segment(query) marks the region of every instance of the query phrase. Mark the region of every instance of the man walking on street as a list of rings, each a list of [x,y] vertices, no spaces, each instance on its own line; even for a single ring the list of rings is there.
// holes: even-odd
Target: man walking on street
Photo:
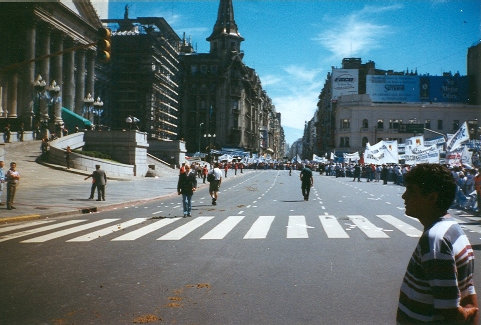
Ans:
[[[10,169],[9,169],[6,174],[7,188],[7,209],[9,210],[16,209],[13,205],[15,195],[17,186],[19,182],[20,176],[18,171],[16,171],[16,163],[11,161],[10,165]]]
[[[440,324],[479,324],[479,312],[476,292],[474,285],[474,252],[466,235],[458,223],[446,212],[454,200],[456,189],[456,184],[450,172],[445,166],[437,164],[418,164],[407,173],[405,179],[406,189],[402,197],[405,203],[405,214],[419,220],[424,227],[423,232],[409,262],[400,290],[397,318],[397,324],[411,324],[425,322]]]
[[[213,179],[214,180],[210,181],[209,188],[209,192],[212,198],[212,205],[216,205],[216,202],[218,197],[218,193],[222,180],[222,173],[219,167],[219,163],[218,162],[213,166],[215,166],[213,170],[209,173],[213,175]]]
[[[306,166],[305,165],[300,174],[301,185],[302,193],[303,196],[305,201],[308,201],[310,192],[310,189],[313,185],[313,175],[311,170]]]
[[[96,169],[93,173],[93,178],[97,187],[98,198],[97,201],[101,201],[101,200],[105,201],[105,190],[107,179],[106,173],[101,168],[100,170],[100,165],[96,165]]]
[[[185,172],[179,175],[177,187],[178,195],[182,194],[183,210],[183,217],[191,217],[191,212],[192,206],[191,204],[192,196],[195,191],[197,187],[197,183],[196,174],[190,171],[190,166],[186,164],[185,168]]]

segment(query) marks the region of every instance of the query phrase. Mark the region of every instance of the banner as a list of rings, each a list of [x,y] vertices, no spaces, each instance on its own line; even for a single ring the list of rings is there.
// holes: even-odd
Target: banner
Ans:
[[[407,154],[400,156],[400,159],[404,159],[405,161],[404,163],[408,165],[415,165],[421,163],[440,163],[439,154],[439,149],[435,145],[430,147],[416,148],[411,154]]]
[[[405,144],[405,154],[408,155],[415,154],[417,149],[421,149],[424,148],[424,136],[422,135],[420,136],[416,136],[406,139]]]
[[[359,152],[357,152],[350,154],[344,153],[343,156],[345,160],[353,161],[357,161],[361,159],[360,158]]]
[[[425,146],[428,147],[435,145],[444,145],[442,144],[446,143],[446,139],[444,137],[440,137],[435,139],[429,140],[425,140],[424,143]]]
[[[468,131],[467,122],[465,121],[454,135],[450,138],[448,140],[446,144],[446,151],[452,151],[456,149],[460,146],[462,142],[469,140],[469,135]]]

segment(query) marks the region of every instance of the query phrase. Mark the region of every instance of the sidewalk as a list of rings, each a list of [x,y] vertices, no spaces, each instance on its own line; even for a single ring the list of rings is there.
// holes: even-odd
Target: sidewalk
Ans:
[[[36,158],[41,154],[40,141],[28,141],[28,142],[5,144],[5,173],[8,169],[11,161],[15,161],[20,175],[20,180],[16,193],[14,205],[17,209],[7,210],[6,205],[0,206],[0,224],[12,222],[71,214],[86,213],[124,206],[151,200],[170,195],[176,194],[176,189],[178,177],[178,170],[171,170],[167,168],[159,173],[161,176],[154,178],[134,177],[130,180],[121,180],[109,179],[106,188],[106,201],[89,200],[91,184],[91,178],[85,181],[84,178],[92,173],[73,169],[68,170],[63,166],[36,163]],[[6,200],[6,186],[0,199],[3,204]],[[201,181],[198,186],[205,186]]]

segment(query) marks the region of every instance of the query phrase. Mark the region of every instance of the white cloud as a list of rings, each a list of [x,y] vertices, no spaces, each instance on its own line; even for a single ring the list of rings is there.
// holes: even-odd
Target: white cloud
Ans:
[[[401,8],[400,4],[391,6],[379,7],[368,6],[343,18],[335,17],[324,18],[329,21],[330,28],[320,33],[314,40],[319,42],[325,48],[332,53],[332,59],[341,59],[347,57],[359,56],[360,57],[372,50],[381,47],[384,39],[392,34],[392,27],[388,25],[377,24],[372,16],[388,11],[397,10]]]
[[[278,84],[282,81],[282,78],[278,76],[274,75],[265,75],[261,80],[263,87]]]

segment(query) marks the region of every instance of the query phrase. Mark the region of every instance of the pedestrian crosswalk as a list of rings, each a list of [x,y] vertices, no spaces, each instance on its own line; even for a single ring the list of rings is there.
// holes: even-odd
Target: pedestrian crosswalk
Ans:
[[[356,235],[371,239],[388,239],[393,237],[396,231],[407,237],[420,237],[422,233],[422,227],[420,223],[408,217],[395,217],[391,215],[377,215],[368,217],[360,215],[333,216],[328,214],[316,216],[293,215],[289,216],[275,216],[271,215],[251,216],[238,215],[225,217],[207,216],[202,216],[191,218],[135,218],[129,219],[109,218],[92,221],[81,219],[77,219],[66,221],[40,220],[18,224],[10,226],[0,227],[0,243],[16,239],[23,243],[42,243],[54,240],[61,240],[71,243],[89,242],[102,239],[113,242],[134,241],[146,237],[159,241],[177,241],[185,238],[198,239],[202,241],[227,239],[225,237],[247,240],[255,240],[268,239],[283,233],[282,237],[289,239],[307,239],[316,237],[331,239],[349,239]],[[467,224],[464,229],[481,234],[481,226],[474,226]],[[462,220],[456,220],[461,224]]]

